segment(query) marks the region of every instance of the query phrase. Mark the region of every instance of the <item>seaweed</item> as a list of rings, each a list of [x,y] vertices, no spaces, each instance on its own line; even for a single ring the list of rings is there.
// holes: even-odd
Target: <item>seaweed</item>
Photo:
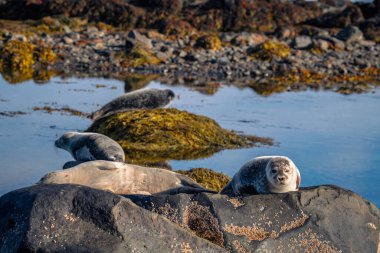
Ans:
[[[157,161],[168,159],[188,159],[209,156],[218,151],[225,149],[232,149],[246,147],[251,147],[259,143],[263,144],[271,144],[271,139],[263,138],[255,136],[247,136],[239,135],[234,132],[222,128],[213,120],[207,117],[190,113],[172,108],[162,108],[149,110],[143,109],[126,111],[100,119],[94,122],[87,131],[104,134],[117,141],[124,148],[126,155],[126,159],[133,160],[133,159],[142,160],[147,159]]]
[[[182,174],[183,174],[189,177],[204,187],[208,189],[217,191],[218,192],[230,181],[230,177],[222,173],[214,171],[210,169],[204,168],[193,168],[193,169],[186,171],[180,170],[175,172]]]

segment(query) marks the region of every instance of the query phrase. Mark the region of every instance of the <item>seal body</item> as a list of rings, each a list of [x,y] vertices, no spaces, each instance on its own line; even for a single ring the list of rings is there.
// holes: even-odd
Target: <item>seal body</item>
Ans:
[[[74,167],[64,170],[55,171],[47,174],[39,181],[39,184],[76,184],[83,185],[98,189],[105,190],[118,194],[143,194],[147,195],[159,193],[168,194],[185,193],[212,192],[204,188],[186,176],[167,170],[127,164],[121,162],[101,161],[92,161],[82,163]]]
[[[55,141],[55,146],[63,149],[71,153],[72,156],[78,161],[106,160],[111,161],[124,161],[125,157],[124,152],[122,148],[117,142],[106,136],[101,134],[95,133],[87,133],[71,132],[67,132]]]
[[[148,89],[142,89],[127,93],[123,95],[118,97],[105,105],[100,109],[89,115],[90,119],[94,120],[120,112],[127,110],[138,109],[151,109],[163,107],[170,103],[170,101],[176,96],[172,90],[166,89],[163,90],[146,88]]]
[[[236,196],[247,194],[258,194],[281,193],[292,191],[298,191],[301,179],[299,171],[295,165],[288,157],[282,156],[263,156],[252,159],[248,162],[235,174],[230,182],[222,189],[221,194],[226,194]]]

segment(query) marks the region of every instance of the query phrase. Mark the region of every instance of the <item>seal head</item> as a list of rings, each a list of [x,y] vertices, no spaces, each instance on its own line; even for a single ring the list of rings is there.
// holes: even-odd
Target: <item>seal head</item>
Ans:
[[[291,191],[295,191],[299,189],[300,182],[300,178],[298,175],[298,170],[294,164],[289,158],[285,157],[275,157],[268,161],[266,168],[266,175],[269,185],[270,191],[276,193]],[[295,182],[295,184],[292,183]]]

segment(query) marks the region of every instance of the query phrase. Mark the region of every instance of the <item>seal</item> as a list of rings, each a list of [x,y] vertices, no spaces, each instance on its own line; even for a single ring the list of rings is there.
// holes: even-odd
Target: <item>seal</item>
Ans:
[[[125,157],[124,152],[122,148],[117,142],[106,136],[101,134],[95,133],[87,133],[71,132],[67,132],[55,141],[55,146],[59,148],[63,149],[71,153],[75,160],[80,161],[104,160],[113,161],[124,161]]]
[[[161,90],[159,89],[146,88],[130,92],[116,98],[88,116],[90,119],[94,120],[120,112],[128,110],[137,109],[151,109],[163,107],[169,104],[174,98],[175,94],[172,90],[168,89]]]
[[[119,162],[103,161],[99,160],[82,163],[74,167],[64,170],[54,171],[45,175],[37,184],[77,184],[108,191],[118,194],[141,194],[148,195],[160,193],[165,194],[191,193],[206,192],[214,192],[204,188],[191,179],[185,176],[168,170],[134,165]]]
[[[282,193],[293,191],[298,191],[300,185],[301,179],[299,171],[293,162],[288,157],[282,156],[263,156],[252,159],[248,162],[235,174],[230,182],[222,189],[221,194],[225,194],[235,196],[246,194],[259,194]]]

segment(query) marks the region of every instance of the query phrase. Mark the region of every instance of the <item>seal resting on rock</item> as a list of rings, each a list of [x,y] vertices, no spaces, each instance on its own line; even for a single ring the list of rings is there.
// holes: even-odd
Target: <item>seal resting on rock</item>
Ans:
[[[86,133],[72,132],[68,132],[63,134],[59,139],[55,141],[55,146],[63,149],[71,153],[72,156],[78,161],[106,160],[111,161],[124,161],[125,157],[124,152],[122,148],[117,142],[106,136],[101,134],[95,133]]]
[[[147,195],[159,193],[168,194],[186,193],[213,192],[204,188],[186,176],[170,171],[162,169],[138,166],[120,162],[102,161],[95,161],[85,162],[69,169],[56,171],[46,174],[37,184],[77,184],[108,191],[118,194],[142,194]]]
[[[102,108],[96,111],[89,115],[90,119],[94,120],[120,112],[127,110],[136,109],[151,109],[163,107],[170,103],[170,102],[175,96],[174,92],[169,89],[160,90],[158,89],[146,88],[127,93],[123,95],[116,98],[102,107]]]
[[[259,194],[282,193],[293,191],[297,191],[299,188],[301,179],[299,171],[295,165],[288,157],[282,156],[261,156],[253,159],[248,162],[235,174],[230,182],[222,189],[221,194],[226,194],[236,196],[247,194]]]

